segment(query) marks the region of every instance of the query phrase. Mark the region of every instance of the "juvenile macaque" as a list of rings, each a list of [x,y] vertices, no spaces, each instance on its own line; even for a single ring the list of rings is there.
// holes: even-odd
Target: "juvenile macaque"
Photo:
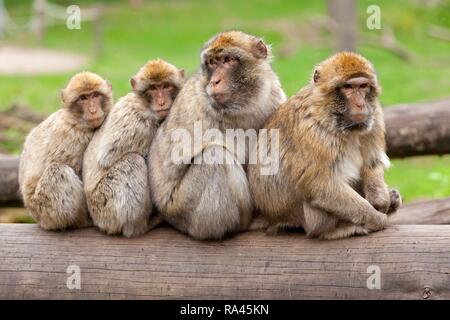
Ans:
[[[207,42],[201,51],[201,71],[191,77],[180,92],[167,119],[160,128],[151,147],[149,162],[150,184],[153,198],[164,219],[178,229],[198,239],[219,239],[227,234],[246,229],[251,221],[253,206],[243,165],[222,141],[204,141],[200,148],[196,148],[192,142],[196,139],[195,124],[201,124],[203,132],[212,129],[221,134],[228,129],[259,129],[278,106],[286,99],[278,78],[272,69],[270,63],[271,58],[270,49],[261,39],[238,31],[219,33]],[[188,156],[188,162],[176,163],[172,157],[180,144],[192,151]],[[228,163],[203,163],[205,154],[223,153],[224,157],[232,160]],[[187,142],[174,141],[174,133],[184,130]]]
[[[83,176],[88,207],[94,224],[101,230],[109,234],[122,234],[127,237],[138,236],[149,230],[152,205],[148,183],[147,157],[152,140],[161,122],[167,115],[184,81],[184,71],[162,60],[158,59],[150,61],[142,67],[136,75],[130,80],[132,91],[116,103],[101,129],[96,133],[85,153],[83,172]]]
[[[61,97],[64,105],[61,109],[50,116],[30,132],[26,139],[20,160],[19,177],[20,190],[22,194],[24,203],[29,213],[42,228],[52,230],[87,226],[91,223],[88,215],[81,176],[83,154],[96,129],[101,125],[111,107],[112,101],[112,91],[111,84],[94,73],[82,72],[72,78],[66,88],[62,90]]]
[[[265,220],[268,224],[267,233],[274,233],[285,227],[303,227],[308,236],[329,239],[345,238],[354,235],[362,235],[385,228],[387,221],[387,214],[396,210],[401,203],[400,194],[395,190],[389,191],[384,180],[384,169],[390,165],[389,160],[385,153],[385,130],[382,110],[378,99],[380,91],[376,74],[371,64],[363,57],[354,53],[339,53],[324,61],[315,69],[311,83],[278,108],[264,127],[268,129],[278,129],[280,138],[279,149],[279,172],[274,175],[260,175],[260,164],[249,166],[248,176],[255,205],[260,212],[259,224]],[[270,138],[267,145],[270,150]]]

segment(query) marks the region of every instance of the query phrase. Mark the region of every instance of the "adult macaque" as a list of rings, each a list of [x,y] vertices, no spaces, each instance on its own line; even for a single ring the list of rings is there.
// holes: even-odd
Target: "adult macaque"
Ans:
[[[401,203],[400,194],[395,190],[389,191],[384,180],[384,169],[390,165],[389,160],[385,153],[385,131],[382,110],[378,99],[380,91],[376,74],[371,64],[363,57],[354,53],[339,53],[324,61],[315,69],[311,83],[278,108],[264,127],[268,129],[278,129],[280,137],[279,148],[279,170],[276,175],[260,175],[260,164],[249,166],[248,176],[254,201],[261,214],[259,222],[266,220],[268,233],[275,233],[279,230],[288,227],[303,227],[308,236],[329,239],[345,238],[354,235],[362,235],[385,228],[387,221],[387,213],[394,212]],[[270,139],[266,148],[270,149]]]
[[[122,234],[127,237],[138,236],[148,231],[153,226],[150,222],[150,216],[152,212],[152,203],[148,183],[148,173],[146,160],[152,140],[161,122],[167,115],[184,81],[184,71],[162,60],[158,59],[147,62],[130,81],[132,87],[132,91],[116,103],[101,129],[96,133],[85,153],[83,172],[88,207],[94,224],[101,230],[109,234]]]
[[[190,138],[183,146],[192,151],[187,157],[188,162],[179,163],[174,161],[173,156],[181,142],[175,142],[173,134],[181,129],[191,138],[196,139],[194,131],[195,124],[200,124],[203,130],[200,134],[213,128],[216,133],[224,134],[227,129],[259,129],[280,103],[286,100],[279,81],[270,64],[271,59],[270,48],[259,38],[237,31],[219,33],[207,42],[201,51],[201,71],[191,77],[180,92],[167,119],[160,128],[151,147],[149,160],[150,188],[156,205],[164,219],[178,229],[198,239],[219,239],[227,234],[246,229],[251,221],[253,206],[243,165],[222,141],[206,141],[197,149]],[[203,163],[204,155],[217,153],[232,161],[229,163]]]
[[[66,88],[62,90],[61,95],[64,107],[50,116],[30,132],[26,139],[20,160],[19,175],[20,188],[25,206],[30,214],[43,229],[53,230],[87,226],[91,223],[88,215],[81,176],[83,154],[96,129],[102,124],[111,107],[112,101],[112,91],[111,84],[94,73],[83,72],[73,76]]]

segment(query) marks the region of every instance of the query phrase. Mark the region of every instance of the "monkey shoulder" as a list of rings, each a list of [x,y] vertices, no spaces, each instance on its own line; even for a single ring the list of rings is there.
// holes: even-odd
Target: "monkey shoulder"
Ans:
[[[152,111],[145,100],[133,92],[131,92],[123,97],[122,96],[113,107],[107,121],[110,126],[126,129],[144,129],[149,126],[156,126],[159,121],[159,117]]]

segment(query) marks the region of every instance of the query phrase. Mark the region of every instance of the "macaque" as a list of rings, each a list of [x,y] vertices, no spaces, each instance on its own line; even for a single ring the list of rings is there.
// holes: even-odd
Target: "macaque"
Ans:
[[[318,65],[313,74],[310,84],[305,87],[279,107],[263,128],[270,130],[279,129],[279,171],[274,175],[260,175],[260,164],[249,165],[248,176],[251,191],[255,205],[260,214],[251,227],[265,227],[268,234],[273,234],[285,228],[293,228],[302,227],[308,236],[326,239],[337,239],[357,235],[362,235],[385,228],[387,221],[387,214],[396,210],[401,204],[400,194],[395,190],[389,190],[384,180],[384,170],[391,165],[385,151],[385,129],[382,109],[379,102],[380,88],[375,70],[369,61],[357,54],[344,52],[336,54]],[[267,147],[270,151],[271,143],[269,138]]]
[[[253,206],[244,165],[236,155],[234,151],[219,138],[203,141],[198,148],[192,142],[197,139],[194,126],[201,125],[201,134],[213,129],[216,134],[224,134],[227,129],[259,129],[274,111],[286,98],[277,76],[271,67],[271,56],[270,49],[260,38],[238,31],[222,32],[210,39],[204,46],[201,52],[201,70],[190,78],[180,92],[167,119],[158,130],[149,155],[149,175],[152,197],[164,220],[179,230],[197,239],[208,240],[219,239],[229,234],[247,229],[252,217]],[[230,160],[225,163],[205,163],[205,156],[217,153]],[[182,162],[174,161],[173,157],[180,145],[189,151]],[[175,141],[175,136],[181,129],[185,134],[182,141]]]
[[[163,60],[158,59],[147,62],[130,81],[132,91],[120,99],[113,107],[110,114],[102,127],[94,136],[85,153],[83,173],[87,203],[94,225],[108,234],[121,234],[127,237],[138,236],[146,232],[151,228],[150,217],[152,213],[152,203],[148,184],[147,159],[149,148],[159,126],[169,112],[173,102],[184,82],[184,71],[179,69]]]
[[[94,73],[83,72],[73,76],[66,88],[61,91],[63,106],[60,110],[51,115],[30,132],[26,139],[20,159],[19,176],[20,189],[25,206],[28,212],[41,227],[48,230],[60,230],[87,226],[91,224],[86,204],[81,177],[83,154],[96,129],[101,126],[112,105],[112,88],[110,83]]]

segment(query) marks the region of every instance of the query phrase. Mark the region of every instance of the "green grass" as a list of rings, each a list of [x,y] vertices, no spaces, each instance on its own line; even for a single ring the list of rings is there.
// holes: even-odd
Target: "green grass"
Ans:
[[[246,1],[238,0],[220,1],[192,0],[164,1],[150,1],[138,9],[131,9],[126,1],[103,1],[107,4],[103,28],[104,32],[103,55],[97,59],[92,58],[89,69],[102,75],[112,82],[116,99],[129,91],[129,79],[145,61],[159,56],[185,69],[189,75],[198,68],[199,52],[202,45],[210,36],[224,29],[240,29],[263,36],[272,46],[275,57],[274,66],[288,95],[292,95],[308,81],[314,65],[331,54],[331,44],[316,45],[303,42],[292,56],[283,57],[278,50],[283,44],[283,36],[279,30],[270,27],[271,21],[307,22],[318,16],[326,14],[326,1],[284,1],[262,0]],[[380,1],[363,0],[358,2],[360,33],[365,34],[381,34],[380,30],[370,31],[365,28],[366,9],[368,5],[377,4],[381,7],[382,27],[391,26],[401,44],[411,51],[414,57],[413,62],[406,62],[386,50],[372,47],[360,47],[360,51],[373,62],[378,72],[383,89],[381,100],[384,105],[429,100],[450,95],[450,43],[429,37],[426,31],[428,24],[435,24],[450,28],[450,1],[445,2],[438,8],[426,8],[418,5],[419,2],[405,0],[393,1],[386,0]],[[449,176],[449,157],[432,157],[394,161],[394,166],[387,174],[388,183],[399,186],[406,200],[424,197],[450,196]],[[31,106],[35,110],[50,113],[59,107],[59,90],[64,86],[71,74],[21,77],[10,77],[0,76],[0,111],[17,101]],[[92,56],[94,42],[91,23],[84,23],[81,30],[67,30],[64,25],[52,27],[47,30],[44,47],[77,52]],[[6,4],[13,19],[23,23],[29,18],[31,0],[18,1],[6,0]],[[24,32],[7,41],[36,46],[35,40]],[[73,1],[52,1],[68,5]],[[91,1],[75,1],[83,6]],[[14,151],[14,146],[9,145],[8,150]]]

